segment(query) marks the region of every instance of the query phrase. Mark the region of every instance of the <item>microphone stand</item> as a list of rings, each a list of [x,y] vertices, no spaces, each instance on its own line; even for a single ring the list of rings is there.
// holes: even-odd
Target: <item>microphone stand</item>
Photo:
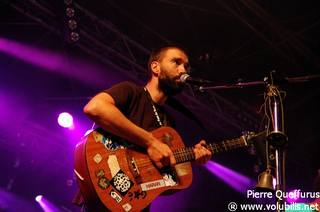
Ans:
[[[266,93],[265,98],[266,106],[266,111],[269,122],[267,126],[267,136],[266,134],[267,143],[275,148],[275,164],[276,186],[276,190],[281,192],[285,192],[285,152],[288,141],[287,135],[285,134],[284,121],[283,99],[281,95],[281,91],[276,83],[278,82],[283,83],[296,83],[305,82],[309,81],[313,79],[320,79],[320,75],[314,75],[301,77],[289,78],[285,78],[280,81],[275,82],[275,71],[271,71],[269,78],[265,77],[264,81],[246,82],[245,83],[241,82],[235,84],[216,86],[200,86],[199,89],[200,91],[213,90],[225,89],[238,88],[258,86],[262,85],[266,86]],[[277,198],[277,211],[285,211],[284,199]],[[269,155],[266,156],[269,158]]]
[[[268,144],[275,148],[275,161],[276,189],[277,192],[285,192],[285,149],[287,142],[288,144],[288,139],[285,133],[284,122],[284,116],[282,99],[281,92],[279,89],[278,85],[275,84],[274,77],[275,73],[273,70],[270,74],[270,77],[266,84],[266,97],[265,95],[266,101],[266,110],[268,114],[266,114],[269,119],[268,127],[267,132],[267,138]],[[281,198],[277,198],[277,211],[284,211],[284,200]]]

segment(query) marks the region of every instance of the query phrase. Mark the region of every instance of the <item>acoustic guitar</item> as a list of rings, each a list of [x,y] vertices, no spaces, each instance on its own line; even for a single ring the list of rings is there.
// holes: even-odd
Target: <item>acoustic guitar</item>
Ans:
[[[124,142],[114,142],[110,138],[104,131],[98,128],[83,138],[77,145],[75,151],[75,172],[79,186],[85,202],[92,205],[97,204],[99,200],[108,210],[115,211],[140,211],[151,203],[158,195],[186,188],[192,183],[192,169],[190,161],[194,161],[195,157],[192,147],[186,147],[178,133],[173,129],[169,127],[162,127],[151,132],[157,138],[168,145],[172,150],[177,163],[174,167],[166,167],[159,170],[149,157],[145,150]],[[217,143],[207,144],[207,148],[214,153],[222,152],[237,148],[248,146],[253,133],[249,133],[238,138]]]

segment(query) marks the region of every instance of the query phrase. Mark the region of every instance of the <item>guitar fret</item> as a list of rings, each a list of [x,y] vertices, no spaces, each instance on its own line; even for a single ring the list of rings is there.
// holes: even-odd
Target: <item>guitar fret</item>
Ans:
[[[193,160],[194,158],[193,152],[192,148],[188,147],[190,148],[187,148],[188,156],[188,160]]]
[[[179,155],[179,159],[181,163],[183,160],[182,154],[182,150],[180,148],[178,151]]]
[[[176,153],[177,152],[173,152],[174,157],[177,163],[179,162],[178,157]]]
[[[211,152],[216,153],[224,152],[229,150],[234,149],[245,146],[247,146],[247,144],[244,138],[242,137],[239,138],[222,141],[218,143],[211,143],[207,144],[207,147]],[[177,163],[182,163],[187,161],[191,161],[195,160],[195,155],[192,147],[181,147],[183,148],[176,149],[174,152],[174,156],[176,160]]]
[[[183,161],[187,161],[188,160],[187,157],[186,149],[184,148],[182,149],[183,155]]]
[[[183,156],[183,150],[181,147],[179,150],[179,155],[181,163],[182,162],[184,161]]]
[[[177,162],[180,162],[180,158],[177,151],[175,151],[174,154],[175,158]]]
[[[181,155],[181,152],[180,151],[182,150],[178,149],[174,152],[174,154],[175,158],[178,164],[179,163],[182,161]]]
[[[193,160],[195,159],[195,157],[194,153],[193,148],[189,148],[190,159]]]
[[[226,147],[225,141],[222,141],[222,144],[224,148],[224,150],[227,150],[227,145]]]
[[[190,158],[189,149],[187,147],[185,150],[186,156],[186,160],[190,160]]]
[[[181,147],[180,149],[178,149],[176,150],[179,163],[183,162],[184,158],[183,160],[183,155]]]
[[[216,144],[213,144],[214,149],[216,153],[218,153],[222,151],[219,149],[219,145],[215,143]]]
[[[185,162],[186,161],[188,160],[187,157],[186,149],[184,147],[182,150],[183,154],[183,158]]]
[[[195,160],[195,155],[193,149],[194,148],[190,148],[191,159],[194,160]]]

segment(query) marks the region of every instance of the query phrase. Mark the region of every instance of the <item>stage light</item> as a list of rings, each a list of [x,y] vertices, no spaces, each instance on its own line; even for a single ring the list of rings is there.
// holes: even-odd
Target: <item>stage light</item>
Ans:
[[[70,35],[70,39],[73,43],[74,42],[78,41],[80,37],[79,34],[80,33],[75,32],[71,32]]]
[[[51,202],[46,198],[41,195],[39,195],[35,197],[35,199],[38,203],[39,205],[42,209],[42,211],[47,212],[54,212],[61,211],[56,205]]]
[[[70,19],[68,22],[68,26],[71,30],[75,30],[77,27],[77,23],[74,19]]]
[[[43,196],[41,195],[39,195],[35,197],[35,199],[38,203],[39,202],[42,200]]]
[[[74,4],[75,3],[71,0],[65,0],[65,34],[67,42],[71,43],[75,43],[80,40],[80,35],[79,33],[77,17],[75,17],[76,10]]]
[[[66,10],[66,15],[69,19],[70,18],[74,17],[75,13],[75,12],[74,8],[68,7]]]
[[[288,196],[286,200],[288,203],[293,203],[298,201],[300,197],[300,190],[296,189],[291,191],[288,193]]]
[[[72,115],[66,112],[62,112],[64,113],[60,113],[58,117],[58,122],[61,127],[68,128],[72,128],[74,126],[73,123],[73,117],[71,116]]]

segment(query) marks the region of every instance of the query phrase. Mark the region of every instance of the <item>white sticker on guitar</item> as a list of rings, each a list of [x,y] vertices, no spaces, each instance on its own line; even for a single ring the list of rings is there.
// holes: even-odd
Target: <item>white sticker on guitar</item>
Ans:
[[[108,163],[108,166],[110,170],[111,176],[113,177],[117,174],[120,169],[119,163],[117,159],[116,155],[109,155],[107,163]]]
[[[118,203],[120,203],[122,201],[122,197],[116,192],[113,190],[110,191],[110,196]]]
[[[123,209],[127,212],[131,210],[132,208],[131,204],[127,203],[123,205],[122,204]]]
[[[157,181],[146,182],[148,183],[143,183],[140,185],[143,192],[144,191],[155,189],[162,187],[165,187],[166,185],[164,180],[155,180]]]
[[[128,176],[124,173],[118,172],[114,177],[112,180],[113,182],[114,187],[121,193],[125,193],[131,188],[132,184]]]
[[[93,158],[93,159],[97,164],[101,162],[102,158],[102,157],[98,152]]]
[[[173,175],[168,174],[164,174],[163,177],[164,181],[166,186],[174,186],[178,184],[174,181],[174,180],[172,176]]]

